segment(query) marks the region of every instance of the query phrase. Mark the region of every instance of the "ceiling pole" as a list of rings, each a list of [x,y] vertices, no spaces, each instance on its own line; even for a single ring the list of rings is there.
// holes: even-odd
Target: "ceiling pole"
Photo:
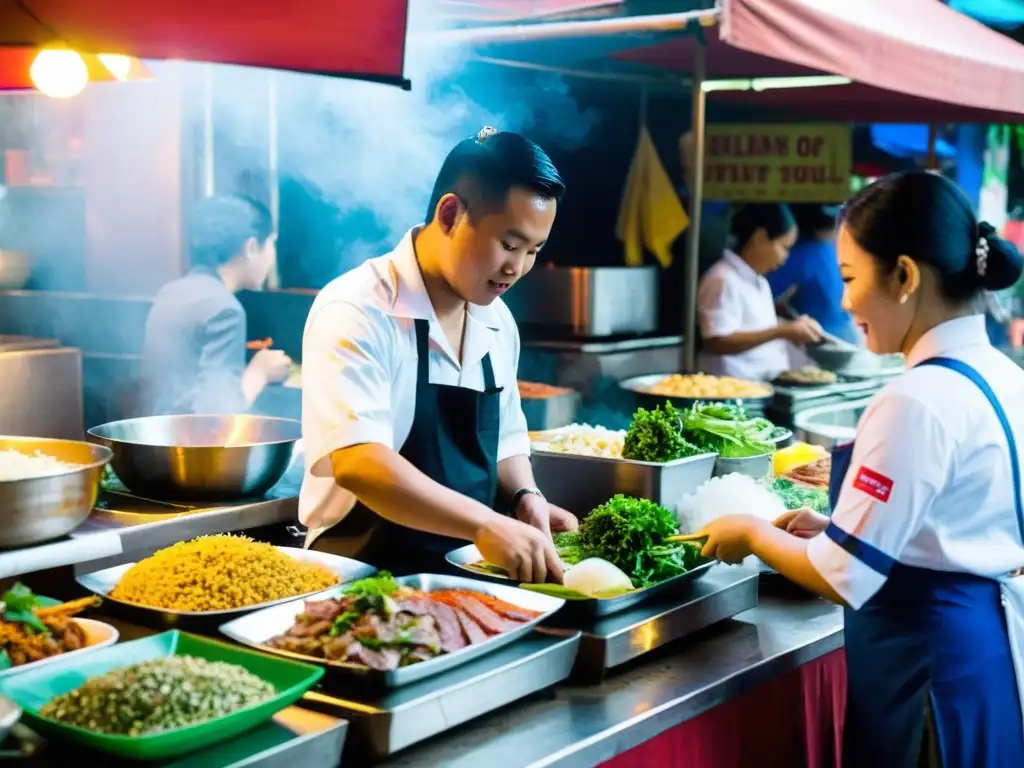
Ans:
[[[706,79],[707,49],[703,34],[697,37],[693,69],[691,107],[691,131],[694,137],[694,147],[691,174],[689,224],[683,274],[685,288],[684,297],[683,339],[684,343],[683,372],[696,371],[697,304],[701,218],[703,198],[705,148],[706,97],[704,83]]]

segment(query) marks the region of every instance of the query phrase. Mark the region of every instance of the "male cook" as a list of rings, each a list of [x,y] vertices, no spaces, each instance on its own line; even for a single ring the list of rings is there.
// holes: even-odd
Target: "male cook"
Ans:
[[[515,321],[499,297],[531,269],[552,228],[564,184],[545,151],[520,135],[487,129],[459,143],[445,159],[434,186],[424,224],[409,231],[393,252],[369,261],[331,282],[318,295],[307,319],[303,342],[303,436],[307,466],[300,497],[299,516],[316,548],[360,558],[398,573],[438,570],[445,552],[472,541],[486,559],[507,568],[514,578],[529,581],[561,580],[562,569],[549,533],[577,528],[573,515],[548,503],[536,488],[529,458],[529,441],[516,383],[520,343]],[[493,510],[509,509],[511,517]]]

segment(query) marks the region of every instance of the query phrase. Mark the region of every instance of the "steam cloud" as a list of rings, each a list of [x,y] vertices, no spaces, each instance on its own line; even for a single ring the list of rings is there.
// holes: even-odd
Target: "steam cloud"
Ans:
[[[254,107],[267,91],[267,78],[276,77],[280,120],[281,173],[298,180],[319,203],[319,214],[344,218],[360,213],[363,226],[347,226],[329,254],[304,254],[321,262],[320,267],[336,275],[390,249],[407,229],[421,221],[434,179],[447,152],[458,141],[488,125],[525,134],[549,149],[571,149],[582,145],[599,118],[595,110],[581,110],[569,93],[568,83],[558,75],[543,73],[527,75],[471,62],[471,49],[439,46],[424,34],[435,29],[429,1],[411,3],[405,70],[413,89],[405,92],[393,86],[292,73],[277,73],[222,66],[216,67],[216,131],[238,146],[260,142],[266,119]]]

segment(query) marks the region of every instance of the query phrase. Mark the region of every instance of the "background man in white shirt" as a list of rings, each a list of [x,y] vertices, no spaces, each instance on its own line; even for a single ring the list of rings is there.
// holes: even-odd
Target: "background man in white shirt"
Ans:
[[[439,568],[446,551],[473,540],[485,558],[508,569],[515,578],[536,581],[561,578],[562,567],[551,542],[550,531],[576,528],[574,516],[548,504],[536,488],[529,460],[529,441],[516,383],[520,343],[515,321],[499,297],[531,269],[550,232],[565,185],[545,152],[524,137],[487,128],[457,145],[447,157],[437,178],[424,225],[411,230],[392,253],[369,261],[330,283],[318,296],[308,318],[303,341],[303,431],[307,463],[298,512],[318,548],[358,557],[400,573]],[[494,508],[508,508],[515,516],[499,515]]]

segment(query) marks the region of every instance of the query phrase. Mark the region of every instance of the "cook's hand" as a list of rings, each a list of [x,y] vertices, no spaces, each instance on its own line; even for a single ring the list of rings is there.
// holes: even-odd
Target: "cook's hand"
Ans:
[[[823,340],[824,332],[818,321],[805,315],[795,320],[784,322],[779,325],[779,336],[783,339],[797,345],[818,344]]]
[[[551,580],[561,583],[563,575],[562,563],[555,550],[549,534],[527,524],[499,514],[494,514],[478,530],[474,538],[474,542],[484,559],[505,569],[513,579],[528,582],[541,583]]]
[[[254,355],[249,363],[249,367],[260,374],[267,383],[279,383],[284,381],[288,378],[292,361],[283,351],[275,349],[262,349]]]
[[[535,494],[526,494],[521,497],[515,513],[519,520],[543,532],[550,538],[552,533],[578,530],[578,522],[575,516],[566,510],[551,504],[541,497]]]
[[[826,529],[830,518],[809,509],[804,508],[785,513],[774,521],[774,526],[784,530],[795,536],[802,538],[812,538]]]
[[[765,524],[761,519],[747,515],[727,515],[717,519],[700,531],[697,535],[708,538],[702,549],[702,555],[729,564],[737,564],[751,554],[751,541],[758,526]]]

